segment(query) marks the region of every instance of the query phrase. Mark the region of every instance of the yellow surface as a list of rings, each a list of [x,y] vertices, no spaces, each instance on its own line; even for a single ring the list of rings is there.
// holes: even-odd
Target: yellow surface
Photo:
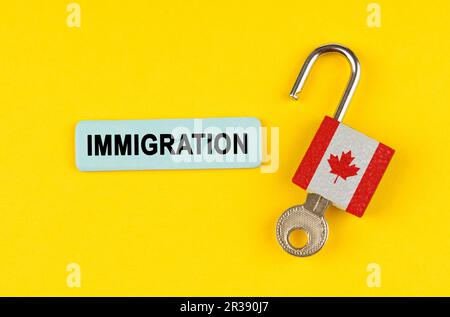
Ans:
[[[265,296],[344,295],[450,295],[449,236],[450,214],[448,204],[450,177],[449,144],[450,88],[449,1],[381,1],[381,28],[367,27],[367,1],[292,1],[130,1],[119,3],[108,1],[81,1],[81,28],[69,28],[66,23],[68,1],[9,2],[0,6],[0,145],[0,295],[256,295]],[[396,153],[363,219],[333,208],[326,213],[331,233],[323,250],[311,258],[295,258],[282,251],[275,239],[275,221],[286,208],[304,201],[306,193],[290,180],[324,114],[332,114],[345,86],[349,71],[344,58],[325,56],[316,66],[298,103],[287,96],[306,55],[318,45],[335,41],[351,47],[360,58],[363,76],[344,122],[396,149]],[[276,173],[264,174],[259,170],[142,171],[81,173],[74,164],[74,127],[78,120],[213,117],[222,116],[255,116],[266,126],[280,128],[280,167]],[[81,265],[81,288],[69,288],[66,283],[68,263]],[[371,288],[366,284],[368,263],[377,263],[381,269],[381,287]]]

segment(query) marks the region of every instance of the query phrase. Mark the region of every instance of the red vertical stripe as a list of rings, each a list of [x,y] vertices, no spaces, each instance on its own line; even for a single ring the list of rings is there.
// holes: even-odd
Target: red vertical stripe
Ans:
[[[326,116],[322,122],[311,143],[292,180],[296,184],[306,190],[321,160],[324,155],[335,132],[339,125],[338,121],[330,117]]]
[[[357,188],[354,193],[346,211],[359,217],[363,215],[367,206],[371,199],[392,157],[395,151],[391,148],[381,143],[380,142]]]

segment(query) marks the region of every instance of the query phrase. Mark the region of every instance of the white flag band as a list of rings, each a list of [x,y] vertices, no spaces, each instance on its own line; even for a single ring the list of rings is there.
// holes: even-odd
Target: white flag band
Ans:
[[[362,216],[394,153],[393,149],[329,117],[325,117],[293,178],[293,182],[309,192],[319,194],[332,202],[338,207],[358,216]]]

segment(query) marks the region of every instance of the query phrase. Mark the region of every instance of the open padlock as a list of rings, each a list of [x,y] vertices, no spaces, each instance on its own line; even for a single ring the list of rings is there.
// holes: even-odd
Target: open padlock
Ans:
[[[393,149],[341,123],[360,78],[360,65],[357,57],[349,48],[336,44],[328,44],[315,49],[306,60],[289,95],[295,99],[302,88],[313,64],[319,56],[325,53],[336,52],[345,56],[351,65],[351,76],[346,89],[333,118],[326,116],[313,139],[293,178],[293,182],[308,191],[305,204],[291,207],[282,214],[278,221],[276,231],[277,239],[284,250],[293,255],[302,257],[312,255],[321,249],[326,241],[328,234],[328,226],[324,216],[327,207],[331,204],[361,218],[394,153]],[[290,235],[296,228],[306,232],[308,240],[305,246],[298,248],[293,246],[288,239]]]

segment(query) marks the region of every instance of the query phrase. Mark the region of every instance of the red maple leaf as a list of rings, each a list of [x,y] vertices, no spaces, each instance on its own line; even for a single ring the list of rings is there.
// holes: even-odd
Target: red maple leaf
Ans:
[[[331,169],[330,173],[337,175],[334,181],[335,184],[340,176],[342,178],[345,180],[349,177],[357,175],[360,168],[355,166],[355,164],[350,165],[353,160],[356,157],[352,157],[351,150],[346,153],[342,152],[340,160],[337,155],[330,154],[330,158],[328,160],[329,166],[330,164]]]

